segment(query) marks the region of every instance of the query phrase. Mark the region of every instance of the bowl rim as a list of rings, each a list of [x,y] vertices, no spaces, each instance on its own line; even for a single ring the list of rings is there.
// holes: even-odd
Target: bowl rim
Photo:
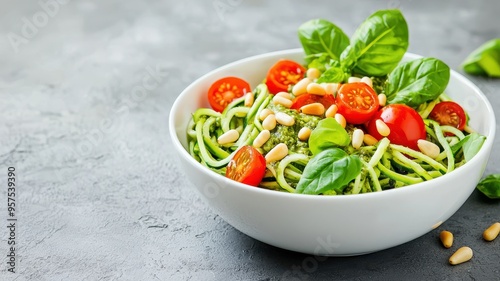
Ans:
[[[169,116],[169,131],[172,142],[180,157],[186,158],[189,163],[200,170],[199,171],[226,183],[231,184],[248,192],[252,192],[261,193],[266,196],[287,198],[305,200],[325,200],[330,201],[363,200],[371,197],[376,198],[380,196],[394,196],[399,194],[415,192],[423,188],[437,188],[441,184],[446,183],[449,177],[454,175],[465,168],[476,165],[480,166],[479,159],[485,157],[489,160],[489,155],[481,155],[487,153],[487,148],[493,146],[496,128],[496,121],[494,111],[491,104],[483,92],[465,76],[450,68],[450,77],[453,77],[474,91],[486,106],[488,118],[492,120],[491,126],[487,129],[486,140],[480,150],[469,162],[447,174],[432,180],[397,188],[376,192],[356,194],[348,194],[340,196],[324,196],[318,195],[298,194],[273,190],[251,186],[229,179],[205,167],[191,156],[181,143],[176,132],[175,116],[181,100],[190,92],[190,90],[207,77],[224,70],[249,61],[281,56],[294,55],[298,53],[303,53],[303,48],[295,48],[270,52],[256,55],[240,59],[216,68],[198,78],[191,83],[178,95],[171,108]],[[413,59],[422,57],[423,56],[408,52],[403,57]],[[429,181],[434,184],[428,185]]]

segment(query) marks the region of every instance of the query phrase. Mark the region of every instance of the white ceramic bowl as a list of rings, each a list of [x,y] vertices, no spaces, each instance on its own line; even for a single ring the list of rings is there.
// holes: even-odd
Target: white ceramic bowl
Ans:
[[[396,189],[367,194],[336,196],[319,196],[292,194],[248,186],[228,179],[209,170],[193,159],[186,150],[187,144],[186,128],[193,112],[199,107],[209,107],[206,94],[211,83],[225,76],[237,76],[246,80],[254,87],[263,80],[269,68],[279,59],[284,58],[303,63],[303,54],[301,49],[293,49],[260,55],[240,60],[217,69],[196,80],[183,91],[173,105],[169,119],[170,133],[174,147],[178,154],[183,171],[214,211],[228,223],[240,231],[265,243],[289,250],[311,254],[337,256],[362,254],[381,250],[402,244],[418,237],[430,231],[446,220],[458,210],[474,190],[486,167],[495,135],[495,117],[491,106],[487,99],[475,85],[461,75],[453,71],[446,93],[466,109],[470,116],[470,126],[487,137],[482,149],[471,161],[449,174],[430,181]],[[404,59],[413,59],[419,57],[408,53]]]

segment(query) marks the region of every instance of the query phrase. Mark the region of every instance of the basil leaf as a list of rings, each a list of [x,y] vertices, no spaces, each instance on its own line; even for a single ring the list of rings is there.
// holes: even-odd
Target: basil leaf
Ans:
[[[308,68],[316,68],[321,72],[323,72],[332,67],[336,67],[340,66],[340,63],[336,60],[330,58],[327,53],[323,53],[322,55],[317,58],[313,60],[308,64]]]
[[[469,162],[469,160],[477,154],[483,145],[483,144],[486,139],[486,137],[477,133],[470,133],[472,134],[466,136],[458,142],[452,146],[450,147],[453,154],[456,154],[462,147],[463,149],[465,162]]]
[[[329,117],[319,121],[315,129],[311,133],[308,142],[311,153],[315,155],[328,148],[347,146],[350,142],[350,138],[346,130],[333,118]]]
[[[451,147],[452,153],[455,154],[462,148],[463,148],[463,152],[465,161],[467,162],[478,153],[486,139],[486,137],[477,133],[471,133],[457,143],[452,146]]]
[[[330,60],[331,60],[326,53],[324,53],[319,57],[314,59],[308,64],[308,68],[315,68],[322,72],[324,72],[328,67],[329,69]]]
[[[338,194],[342,192],[350,181],[351,181],[360,173],[362,164],[358,156],[353,155],[349,155],[341,149],[337,148],[333,148],[322,151],[311,159],[306,166],[297,186],[296,191],[297,193],[306,194],[319,194],[333,190]]]
[[[443,62],[434,58],[420,58],[408,62],[402,63],[390,73],[387,82],[385,92],[388,104],[402,103],[414,108],[425,102],[436,99],[444,91],[448,84],[450,77],[450,68]]]
[[[350,45],[342,52],[340,62],[345,68],[350,69],[357,73],[369,76],[382,76],[387,74],[395,68],[402,58],[408,47],[408,27],[405,19],[399,10],[380,10],[373,14],[360,25],[351,38]]]
[[[350,76],[344,72],[342,68],[338,67],[331,67],[324,72],[323,72],[316,82],[319,83],[339,83],[344,81]]]
[[[329,21],[322,19],[315,19],[302,24],[299,28],[298,33],[299,39],[306,55],[306,60],[308,63],[321,56],[326,53],[329,57],[338,61],[341,53],[349,44],[349,37],[338,27]]]
[[[494,39],[485,43],[475,50],[466,58],[462,64],[462,67],[466,73],[474,75],[488,76],[495,77],[500,77],[500,39]]]
[[[488,197],[492,199],[500,199],[500,174],[493,174],[488,176],[479,182],[477,186],[477,189],[481,192]]]
[[[469,137],[467,141],[464,143],[463,148],[464,154],[464,158],[466,162],[470,161],[479,151],[481,148],[486,138],[485,136],[477,134],[478,133],[473,133],[467,136],[468,137]]]

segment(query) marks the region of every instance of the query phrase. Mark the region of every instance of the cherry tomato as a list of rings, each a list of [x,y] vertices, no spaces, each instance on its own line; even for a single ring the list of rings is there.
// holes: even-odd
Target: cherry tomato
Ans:
[[[452,101],[444,101],[437,104],[430,113],[429,118],[435,120],[441,125],[449,125],[454,127],[460,130],[463,130],[466,124],[467,118],[465,112],[462,107],[458,104]]]
[[[338,108],[338,113],[343,115],[348,123],[355,124],[361,124],[370,120],[377,111],[379,107],[378,95],[376,93],[370,86],[362,82],[343,84],[337,92],[336,101]]]
[[[264,176],[266,168],[266,161],[262,154],[261,154],[253,147],[249,145],[241,147],[234,156],[230,161],[227,166],[226,173],[226,177],[242,183],[254,186],[258,186]]]
[[[225,77],[214,82],[211,86],[208,91],[208,96],[209,102],[211,106],[215,111],[222,112],[229,103],[233,101],[233,100],[242,96],[246,93],[250,91],[250,86],[245,80],[235,77]]]
[[[303,106],[309,104],[318,102],[323,104],[326,110],[327,109],[331,106],[331,105],[335,103],[335,98],[331,95],[326,95],[322,96],[311,94],[304,94],[299,96],[294,99],[291,107],[289,108],[298,110],[299,109]]]
[[[369,134],[379,140],[383,138],[378,132],[376,125],[376,120],[380,119],[384,121],[390,129],[390,133],[387,137],[392,143],[406,146],[415,150],[419,150],[416,142],[420,139],[425,139],[426,137],[425,125],[421,117],[415,109],[403,104],[391,104],[380,109],[373,117],[368,124],[367,128]]]
[[[275,94],[283,91],[287,92],[290,85],[293,85],[300,81],[304,76],[307,70],[301,65],[295,62],[290,60],[286,60],[282,59],[272,66],[269,70],[266,79],[266,84],[270,93]]]

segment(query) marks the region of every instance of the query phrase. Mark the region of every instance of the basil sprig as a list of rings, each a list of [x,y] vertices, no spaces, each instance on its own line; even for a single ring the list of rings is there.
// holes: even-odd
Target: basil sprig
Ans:
[[[387,74],[395,68],[403,57],[409,45],[409,35],[407,23],[403,16],[399,10],[382,10],[376,12],[366,19],[359,27],[352,36],[350,46],[344,50],[341,56],[341,64],[346,68],[363,75],[378,76],[382,76]]]
[[[306,55],[305,59],[309,66],[313,66],[325,71],[319,81],[324,82],[341,82],[346,80],[353,72],[364,75],[377,76],[385,75],[395,68],[405,53],[408,47],[408,29],[406,21],[399,10],[393,9],[391,10],[381,10],[374,13],[361,24],[350,39],[341,29],[329,21],[322,19],[311,20],[301,25],[298,31],[299,38]]]
[[[329,21],[322,19],[312,20],[301,25],[298,32],[300,41],[306,55],[305,59],[309,67],[314,67],[322,71],[322,75],[318,78],[317,83],[329,82],[334,83],[346,82],[349,77],[355,75],[371,76],[379,81],[382,76],[386,81],[380,84],[386,86],[377,90],[384,91],[388,99],[388,103],[403,103],[415,108],[422,103],[435,99],[442,93],[447,86],[450,76],[450,68],[443,62],[433,58],[423,58],[400,64],[401,60],[406,52],[409,44],[409,35],[407,23],[401,12],[395,9],[377,11],[366,19],[349,39],[341,29]]]

